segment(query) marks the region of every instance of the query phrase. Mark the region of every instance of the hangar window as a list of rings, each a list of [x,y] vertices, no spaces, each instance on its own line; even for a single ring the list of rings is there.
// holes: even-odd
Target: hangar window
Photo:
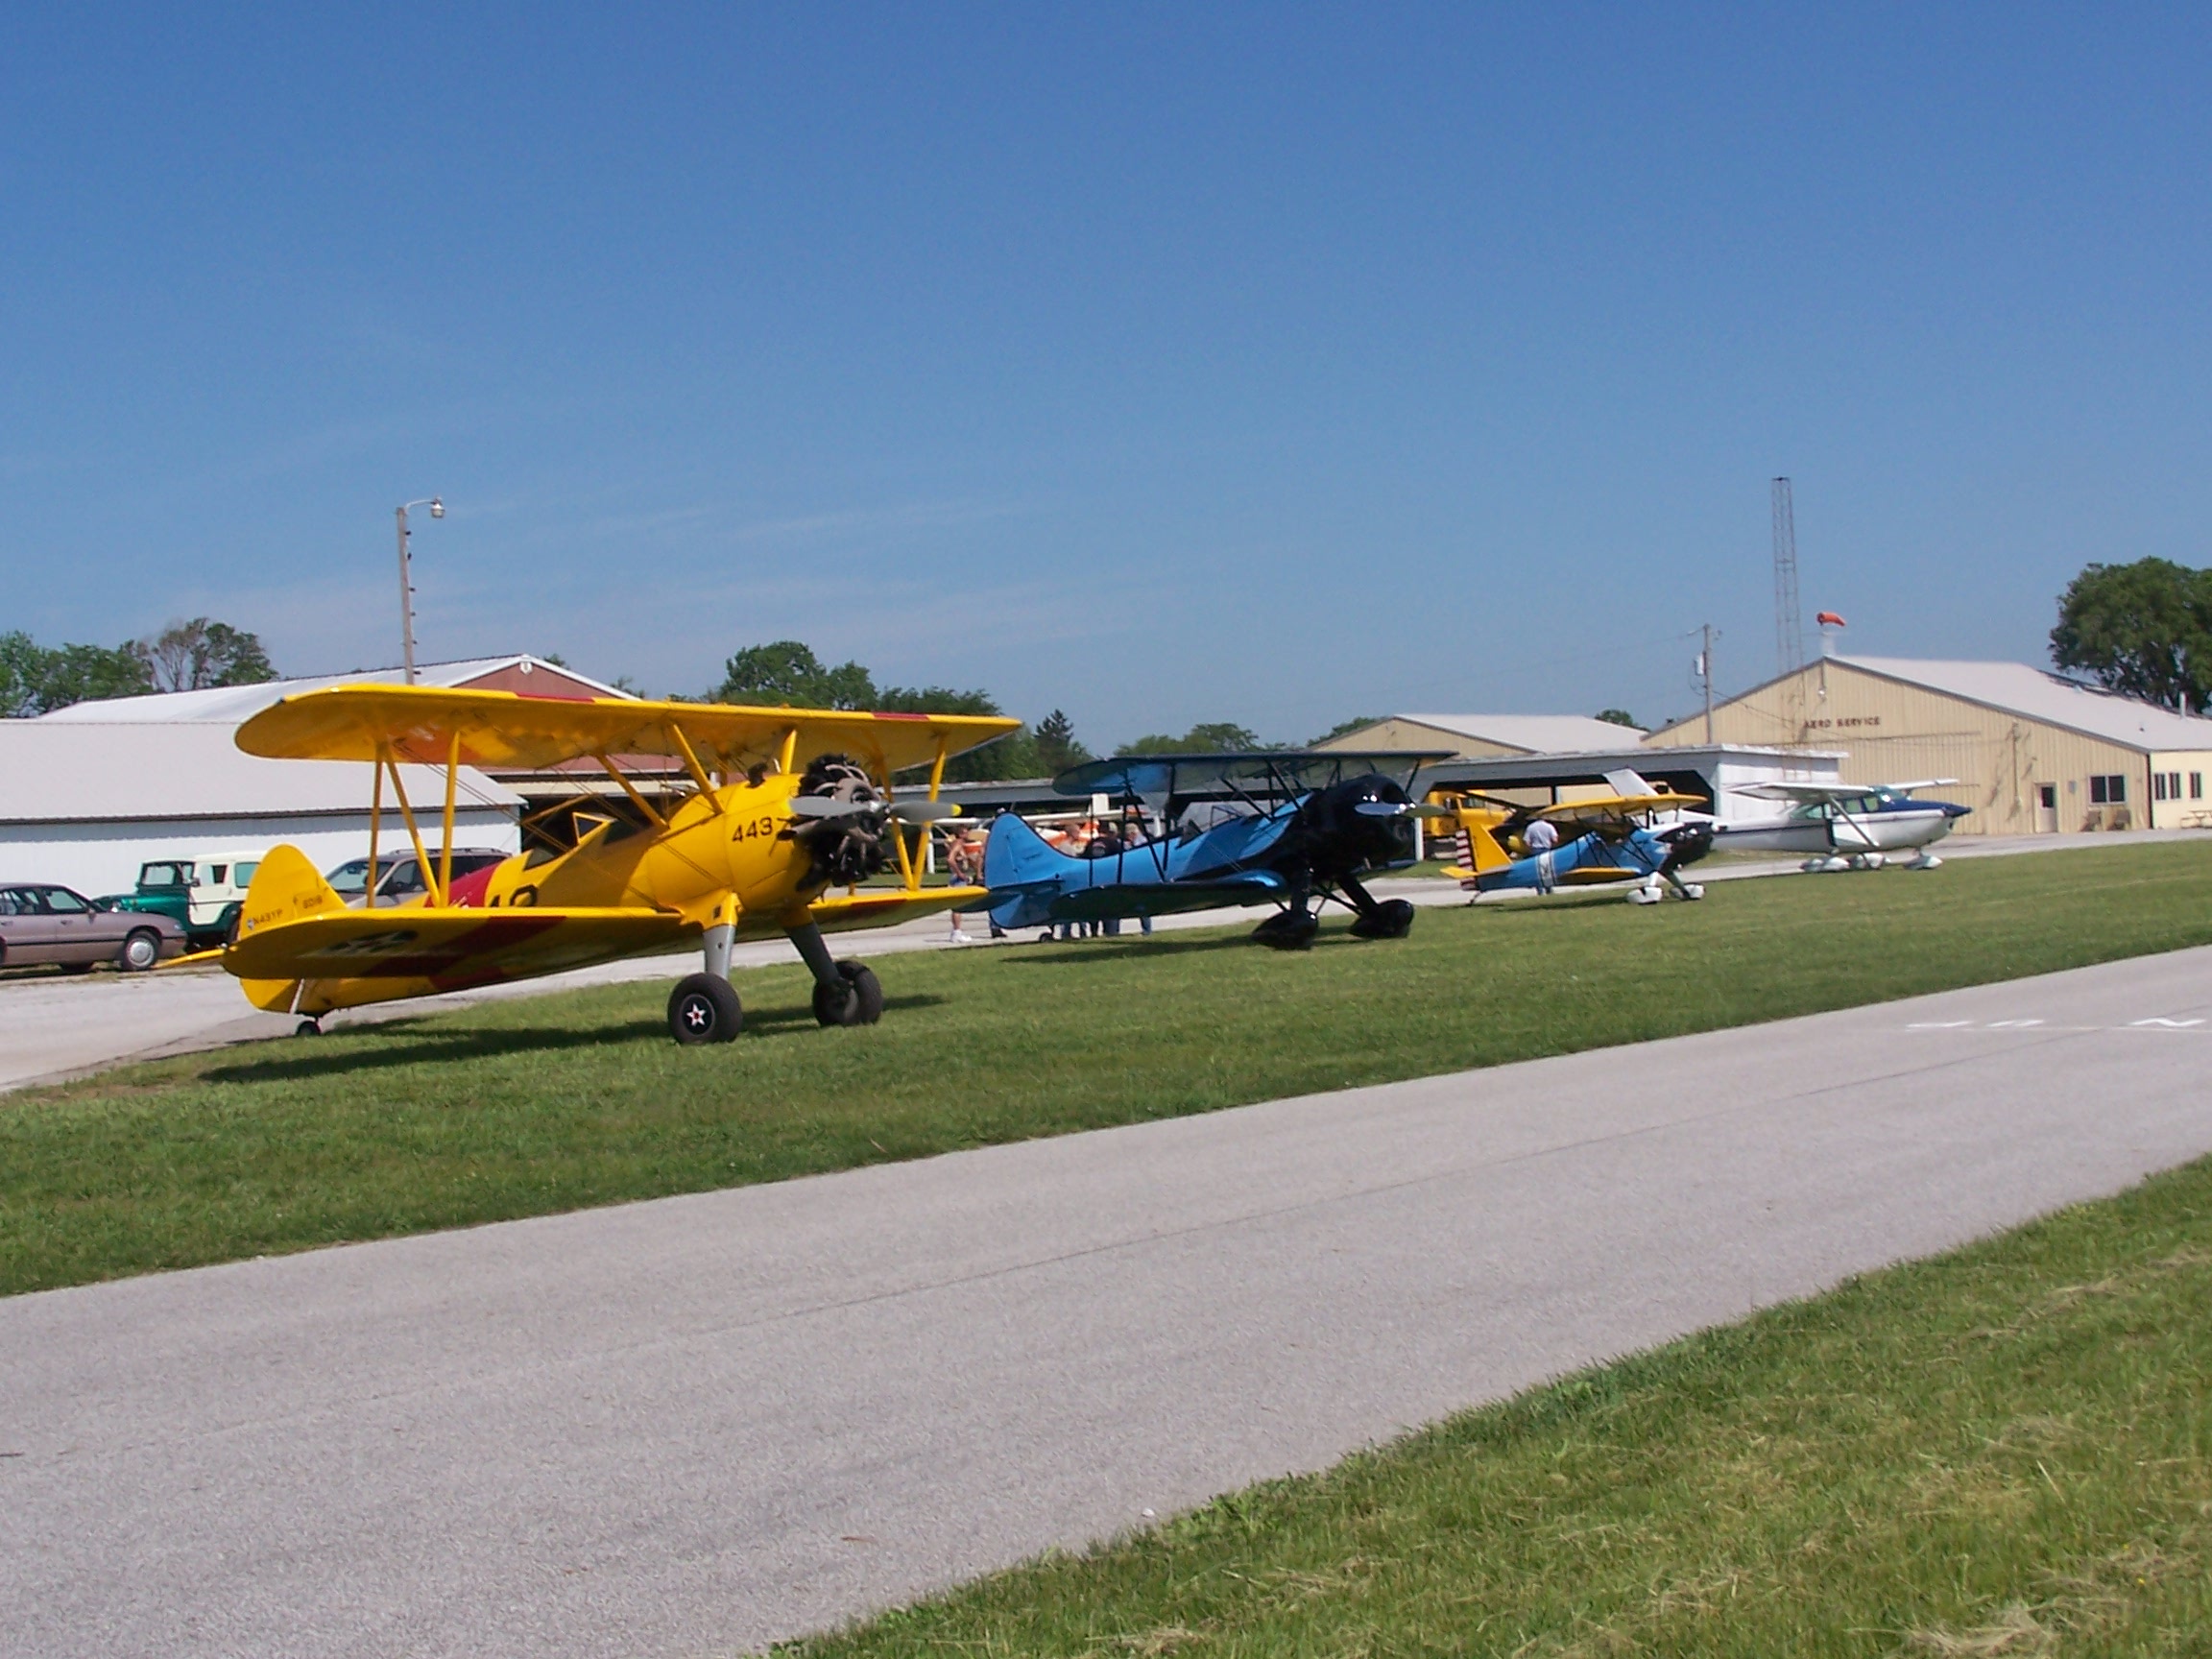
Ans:
[[[2203,798],[2203,773],[2192,771],[2189,775],[2189,800],[2200,800]]]
[[[2153,773],[2153,797],[2155,801],[2181,800],[2181,775],[2177,772]]]
[[[2091,804],[2102,805],[2126,803],[2126,779],[2125,774],[2092,776],[2089,781]]]

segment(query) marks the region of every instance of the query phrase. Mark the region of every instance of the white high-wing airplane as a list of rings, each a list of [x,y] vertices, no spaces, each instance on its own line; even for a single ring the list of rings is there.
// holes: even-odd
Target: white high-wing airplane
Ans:
[[[1942,861],[1929,849],[1972,808],[1945,802],[1913,799],[1914,790],[1959,782],[1958,779],[1936,779],[1877,785],[1819,782],[1769,782],[1742,789],[1738,793],[1791,804],[1788,812],[1776,819],[1715,825],[1714,850],[1806,853],[1806,872],[1879,869],[1894,852],[1918,852],[1904,867],[1922,870],[1936,868]]]

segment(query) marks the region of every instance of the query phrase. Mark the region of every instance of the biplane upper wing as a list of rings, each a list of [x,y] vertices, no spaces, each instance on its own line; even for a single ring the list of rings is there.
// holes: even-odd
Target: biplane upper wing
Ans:
[[[1455,757],[1450,751],[1363,752],[1321,750],[1125,756],[1085,763],[1058,774],[1053,782],[1056,793],[1077,797],[1095,793],[1149,799],[1220,790],[1270,797],[1304,793],[1366,774],[1379,773],[1407,783],[1421,767]]]
[[[244,752],[269,757],[408,761],[444,766],[451,759],[478,767],[541,768],[582,757],[620,756],[695,757],[703,766],[733,772],[778,759],[789,740],[794,770],[823,754],[843,753],[885,775],[981,745],[1019,728],[1019,721],[1003,717],[838,711],[621,699],[553,699],[498,691],[368,685],[317,689],[285,697],[244,722],[235,740]]]

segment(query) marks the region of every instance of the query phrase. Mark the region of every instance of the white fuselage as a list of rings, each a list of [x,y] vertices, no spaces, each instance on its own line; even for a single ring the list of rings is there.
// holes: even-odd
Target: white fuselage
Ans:
[[[1840,812],[1822,807],[1798,811],[1771,820],[1718,825],[1715,838],[1715,851],[1760,851],[1804,854],[1883,853],[1924,848],[1949,834],[1956,814],[1939,803],[1915,804],[1906,807],[1888,807],[1869,812]]]

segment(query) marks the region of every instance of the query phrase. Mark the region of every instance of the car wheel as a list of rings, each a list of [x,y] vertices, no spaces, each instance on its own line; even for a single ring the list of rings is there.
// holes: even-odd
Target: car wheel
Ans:
[[[148,929],[136,929],[128,935],[118,954],[117,965],[122,972],[138,973],[148,971],[156,965],[160,957],[160,940],[156,933]]]
[[[739,997],[725,976],[702,973],[687,975],[675,986],[668,1002],[667,1015],[671,1034],[680,1045],[690,1046],[732,1042],[738,1035],[742,1019]]]

